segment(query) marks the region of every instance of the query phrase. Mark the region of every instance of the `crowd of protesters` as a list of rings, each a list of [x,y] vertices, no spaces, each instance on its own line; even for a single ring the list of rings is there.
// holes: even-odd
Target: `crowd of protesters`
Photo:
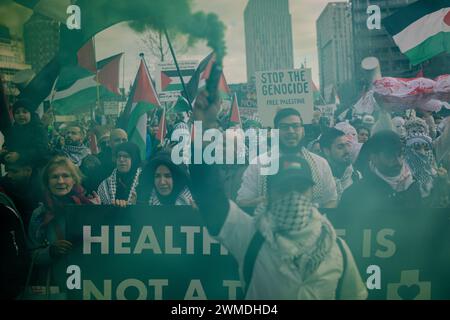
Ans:
[[[13,125],[3,132],[4,140],[0,153],[4,174],[0,181],[1,211],[14,211],[21,223],[10,228],[24,230],[19,240],[19,232],[11,233],[3,222],[2,237],[6,254],[19,256],[18,242],[26,244],[27,267],[31,263],[42,268],[58,268],[59,259],[71,251],[72,244],[64,238],[64,218],[58,214],[63,205],[113,205],[123,207],[130,205],[168,206],[179,205],[191,206],[202,213],[211,235],[215,236],[228,247],[243,270],[247,249],[260,239],[265,242],[246,283],[246,298],[301,299],[335,299],[345,264],[348,268],[345,281],[354,284],[339,292],[340,296],[357,299],[366,297],[366,292],[348,247],[338,239],[332,225],[321,213],[321,209],[342,207],[348,212],[371,214],[387,208],[450,207],[450,117],[442,118],[438,114],[426,113],[391,114],[381,111],[374,115],[356,115],[349,112],[345,120],[321,115],[317,110],[312,124],[304,124],[301,113],[291,107],[277,111],[272,127],[279,130],[280,170],[274,177],[260,175],[260,163],[232,165],[175,165],[170,157],[171,132],[177,128],[185,128],[189,132],[195,116],[174,117],[168,121],[168,132],[164,141],[157,140],[158,113],[152,114],[148,126],[147,147],[144,158],[139,147],[129,140],[128,133],[119,128],[73,123],[58,124],[41,120],[27,100],[19,100],[12,105]],[[2,271],[2,278],[7,277],[9,291],[2,292],[3,297],[16,298],[20,292],[14,281],[21,282],[28,269],[19,263],[12,270]],[[262,125],[257,119],[246,119],[235,127],[261,129]],[[193,106],[202,112],[211,106],[201,93]],[[203,123],[204,128],[227,129],[222,121]],[[266,267],[269,261],[279,267]],[[92,146],[92,135],[97,144]],[[245,139],[237,134],[236,139]]]

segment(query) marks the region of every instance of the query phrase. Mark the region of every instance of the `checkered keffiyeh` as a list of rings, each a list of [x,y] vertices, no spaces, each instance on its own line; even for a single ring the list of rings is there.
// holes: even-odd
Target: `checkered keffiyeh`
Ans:
[[[100,185],[97,192],[100,198],[102,204],[106,205],[114,203],[116,199],[117,183],[117,169],[114,170],[110,177],[104,180]],[[127,201],[128,204],[132,204],[131,202],[133,195],[136,191],[136,187],[137,187],[139,183],[139,179],[142,169],[138,168],[132,183]]]
[[[274,202],[269,207],[265,204],[260,204],[255,211],[255,222],[258,229],[272,248],[280,257],[280,263],[279,268],[280,272],[294,279],[300,279],[304,280],[314,273],[330,252],[336,237],[336,235],[333,228],[326,218],[321,215],[313,205],[309,198],[298,192],[292,191]]]

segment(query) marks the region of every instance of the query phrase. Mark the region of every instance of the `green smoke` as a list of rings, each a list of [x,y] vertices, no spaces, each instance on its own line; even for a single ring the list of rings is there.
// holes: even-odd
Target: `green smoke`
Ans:
[[[197,40],[202,39],[207,41],[207,45],[216,52],[217,60],[221,61],[226,53],[226,47],[224,38],[225,34],[225,26],[216,14],[199,12],[192,13],[190,0],[161,0],[138,0],[133,2],[133,5],[124,6],[120,1],[121,8],[117,7],[118,10],[140,10],[139,14],[133,14],[133,16],[138,17],[129,23],[130,27],[138,32],[142,32],[148,28],[159,30],[167,29],[173,32],[185,34],[189,36],[189,45],[193,45]],[[116,1],[108,1],[108,6],[112,2],[114,6]]]

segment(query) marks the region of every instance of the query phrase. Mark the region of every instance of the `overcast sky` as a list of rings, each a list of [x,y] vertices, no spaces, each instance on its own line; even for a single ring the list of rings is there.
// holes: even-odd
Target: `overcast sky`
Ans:
[[[228,84],[246,82],[246,67],[244,25],[243,14],[248,0],[194,0],[194,11],[201,10],[207,12],[213,12],[217,14],[227,27],[226,34],[227,55],[224,61],[224,71]],[[318,64],[317,55],[315,21],[330,0],[289,0],[292,19],[294,54],[294,67],[299,68],[306,58],[308,68],[312,67],[313,80],[318,86]],[[134,78],[138,65],[139,58],[138,54],[144,50],[140,39],[141,35],[136,34],[124,24],[119,24],[103,32],[96,37],[97,57],[101,59],[119,52],[125,52],[125,87],[127,88]],[[211,50],[202,43],[193,48],[190,48],[184,57],[180,55],[177,59],[190,58],[202,59]]]

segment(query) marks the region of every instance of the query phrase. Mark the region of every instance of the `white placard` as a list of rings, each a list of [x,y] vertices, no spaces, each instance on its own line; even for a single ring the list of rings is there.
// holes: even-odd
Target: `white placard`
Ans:
[[[313,91],[311,73],[311,69],[296,69],[292,70],[282,70],[274,71],[256,72],[256,84],[258,111],[260,117],[263,125],[272,127],[274,117],[277,111],[288,107],[297,109],[300,113],[305,124],[311,124],[313,116]]]

